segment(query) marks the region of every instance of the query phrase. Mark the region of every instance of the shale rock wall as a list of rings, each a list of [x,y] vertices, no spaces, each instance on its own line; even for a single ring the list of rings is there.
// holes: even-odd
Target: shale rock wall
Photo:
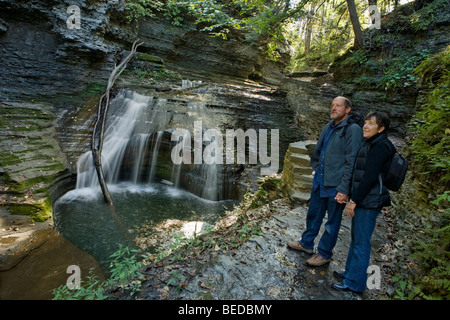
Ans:
[[[123,5],[124,1],[78,0],[48,1],[0,0],[0,96],[2,115],[0,122],[0,133],[2,149],[0,155],[0,196],[6,199],[1,211],[8,207],[19,205],[15,211],[26,211],[21,204],[32,195],[40,208],[45,204],[44,216],[48,214],[51,195],[57,197],[67,189],[63,186],[54,191],[53,182],[62,180],[73,181],[77,157],[88,145],[92,119],[89,114],[79,117],[80,112],[94,114],[98,97],[103,91],[111,71],[128,52],[136,38],[145,43],[138,50],[147,57],[155,57],[156,61],[133,60],[128,69],[136,69],[142,72],[167,68],[187,79],[194,79],[199,75],[208,78],[232,77],[241,81],[250,78],[278,84],[285,61],[275,63],[263,57],[259,41],[237,31],[225,41],[213,38],[199,29],[192,20],[186,17],[183,27],[176,27],[163,19],[150,19],[138,22],[129,22]],[[80,7],[80,29],[70,29],[66,22],[73,13],[67,10],[72,5]],[[70,133],[66,128],[74,128]]]
[[[246,40],[244,33],[235,33],[226,41],[210,37],[207,33],[201,32],[193,22],[186,18],[184,27],[176,27],[161,19],[151,19],[139,22],[128,22],[122,1],[88,1],[80,0],[48,1],[20,1],[0,0],[0,45],[1,55],[0,74],[0,94],[7,97],[40,96],[53,96],[65,93],[74,94],[82,92],[88,84],[94,81],[104,82],[115,65],[119,63],[126,52],[137,38],[145,43],[139,50],[151,54],[159,56],[174,68],[180,68],[218,75],[223,74],[243,78],[260,76],[260,79],[278,83],[284,61],[276,63],[264,58],[257,39]],[[80,7],[80,29],[69,29],[66,20],[72,15],[66,11],[71,4]]]

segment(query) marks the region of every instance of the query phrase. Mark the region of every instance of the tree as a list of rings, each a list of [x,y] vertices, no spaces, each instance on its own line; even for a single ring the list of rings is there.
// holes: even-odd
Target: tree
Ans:
[[[307,16],[306,20],[306,24],[305,28],[306,28],[304,40],[305,48],[305,57],[307,60],[310,53],[310,47],[312,34],[313,22],[315,11],[314,12],[315,4],[311,3],[310,9]]]
[[[127,64],[134,56],[138,47],[144,43],[138,43],[137,39],[133,44],[130,54],[117,66],[115,67],[110,76],[105,93],[100,98],[98,107],[97,116],[94,126],[91,142],[91,150],[99,182],[105,202],[108,204],[114,214],[116,214],[111,196],[104,178],[101,157],[103,146],[104,130],[110,101],[110,92],[117,78],[126,67]]]
[[[346,0],[349,12],[351,22],[352,22],[353,29],[355,36],[355,43],[359,48],[363,48],[364,46],[364,40],[362,32],[357,13],[355,2],[354,0]]]

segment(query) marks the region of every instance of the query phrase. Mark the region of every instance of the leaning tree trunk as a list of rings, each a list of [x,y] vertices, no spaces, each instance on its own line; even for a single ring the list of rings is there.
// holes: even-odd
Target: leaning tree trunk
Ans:
[[[360,48],[364,48],[364,42],[363,35],[359,21],[356,8],[355,1],[353,0],[346,0],[347,2],[349,13],[355,36],[355,44]]]
[[[101,96],[98,107],[97,117],[92,135],[91,149],[98,178],[105,202],[112,208],[114,208],[113,202],[106,183],[104,177],[102,166],[102,161],[101,157],[103,145],[104,132],[108,109],[109,107],[110,91],[114,84],[117,78],[126,67],[126,64],[132,59],[136,52],[138,46],[142,45],[143,43],[137,44],[137,39],[133,44],[130,54],[117,66],[113,70],[109,78],[107,87],[104,95]]]

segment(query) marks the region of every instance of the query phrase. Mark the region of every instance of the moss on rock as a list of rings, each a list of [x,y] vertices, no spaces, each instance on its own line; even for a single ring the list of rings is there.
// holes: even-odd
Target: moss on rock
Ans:
[[[55,124],[55,116],[52,111],[52,105],[47,103],[33,101],[29,102],[5,102],[1,104],[0,113],[2,120],[0,124],[0,178],[0,195],[3,208],[9,213],[15,215],[28,215],[34,221],[44,221],[52,217],[52,207],[49,188],[63,175],[67,173],[67,161],[56,139]]]

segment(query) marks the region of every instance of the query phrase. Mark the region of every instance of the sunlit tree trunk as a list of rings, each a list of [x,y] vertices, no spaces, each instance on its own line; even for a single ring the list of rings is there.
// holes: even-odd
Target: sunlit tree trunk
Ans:
[[[362,48],[364,47],[364,43],[363,36],[361,28],[358,17],[354,0],[346,0],[348,7],[349,12],[355,36],[355,43],[358,47]]]
[[[314,13],[315,5],[316,4],[312,3],[307,17],[305,29],[305,36],[304,40],[305,46],[305,59],[308,60],[308,57],[310,52],[310,48],[312,33],[313,17]]]

